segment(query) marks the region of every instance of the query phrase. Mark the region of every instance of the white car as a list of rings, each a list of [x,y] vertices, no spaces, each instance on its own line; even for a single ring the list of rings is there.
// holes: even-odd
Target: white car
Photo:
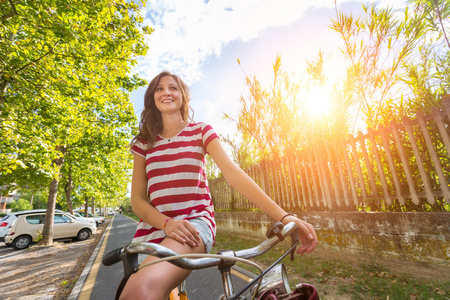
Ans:
[[[4,239],[5,244],[12,247],[17,250],[27,248],[31,243],[35,242],[42,232],[44,225],[46,214],[45,210],[44,212],[36,212],[30,213],[28,212],[16,214],[16,218],[12,223]],[[91,235],[96,233],[96,225],[90,222],[78,221],[68,214],[61,212],[55,212],[53,230],[53,239],[74,238],[81,241],[88,239]]]
[[[71,216],[77,220],[78,221],[90,222],[91,223],[97,226],[96,220],[92,218],[86,218],[77,213],[71,214],[68,212],[65,213]]]
[[[21,211],[9,213],[0,220],[0,242],[4,242],[4,238],[9,230],[9,229],[14,221],[16,220],[18,215],[23,214],[41,212],[46,212],[46,209],[35,209],[33,210]],[[63,212],[60,210],[55,210],[55,212]]]
[[[104,223],[106,218],[98,216],[94,216],[91,214],[89,212],[87,217],[84,216],[84,212],[76,211],[75,210],[73,215],[76,217],[82,217],[87,219],[94,220],[96,222],[96,226],[100,226],[99,225]]]

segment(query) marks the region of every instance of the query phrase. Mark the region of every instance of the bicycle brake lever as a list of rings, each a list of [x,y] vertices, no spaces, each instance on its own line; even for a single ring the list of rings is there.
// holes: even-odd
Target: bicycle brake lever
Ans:
[[[296,247],[300,242],[299,236],[299,232],[298,229],[296,229],[290,234],[291,240],[291,247],[293,247],[290,254],[290,260],[293,261],[294,261],[294,257],[296,249]]]

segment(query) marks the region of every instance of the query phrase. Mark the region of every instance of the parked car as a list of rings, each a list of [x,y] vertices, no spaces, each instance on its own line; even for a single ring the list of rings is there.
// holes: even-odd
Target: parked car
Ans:
[[[88,214],[88,217],[86,217],[84,216],[84,212],[80,212],[74,211],[73,215],[76,217],[80,217],[85,219],[94,221],[97,227],[105,222],[105,218],[103,217],[93,216],[92,214]]]
[[[90,213],[89,212],[87,216],[86,217],[84,211],[74,211],[74,214],[76,216],[75,214],[78,214],[83,217],[88,218],[92,218],[96,220],[97,226],[102,224],[105,223],[105,217],[95,215],[95,216]]]
[[[17,250],[27,248],[31,243],[35,242],[42,232],[46,215],[45,211],[43,212],[38,212],[17,214],[15,219],[12,223],[4,239],[5,244],[12,247]],[[54,213],[53,239],[59,239],[74,238],[81,241],[88,239],[91,235],[96,233],[96,225],[90,222],[78,221],[68,214],[60,211]]]
[[[89,222],[95,225],[96,225],[96,227],[98,226],[96,220],[93,218],[88,218],[84,217],[79,214],[74,212],[74,214],[71,214],[68,212],[65,213],[71,216],[76,219],[76,220],[81,221]]]
[[[4,242],[4,239],[8,231],[12,224],[17,218],[18,215],[25,214],[29,213],[46,212],[46,209],[35,209],[33,210],[21,211],[9,213],[0,220],[0,242]],[[63,212],[60,210],[55,210],[55,212]]]

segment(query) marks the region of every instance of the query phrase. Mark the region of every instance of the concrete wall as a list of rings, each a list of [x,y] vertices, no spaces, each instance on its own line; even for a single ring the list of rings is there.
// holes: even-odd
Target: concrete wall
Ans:
[[[405,212],[400,213],[392,212],[383,213],[347,212],[297,212],[298,216],[314,226],[322,246],[348,252],[359,252],[373,255],[388,256],[417,261],[430,261],[449,264],[450,258],[450,213],[427,213]],[[261,238],[265,236],[266,229],[274,222],[266,214],[259,212],[216,212],[216,219],[218,228],[228,231],[233,234],[250,235]]]

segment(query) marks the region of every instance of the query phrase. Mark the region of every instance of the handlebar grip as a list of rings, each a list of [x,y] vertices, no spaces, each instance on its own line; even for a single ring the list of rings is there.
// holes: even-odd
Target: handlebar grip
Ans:
[[[121,259],[120,255],[123,248],[118,248],[108,253],[103,256],[102,261],[103,265],[108,266],[110,266],[116,263],[121,261]]]

